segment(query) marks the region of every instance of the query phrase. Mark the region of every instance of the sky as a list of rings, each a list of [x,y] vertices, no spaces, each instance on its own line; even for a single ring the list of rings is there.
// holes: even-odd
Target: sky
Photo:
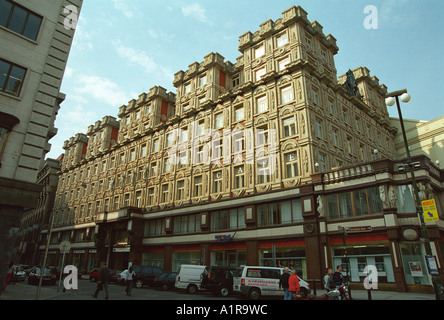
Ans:
[[[324,35],[332,34],[336,39],[340,52],[334,57],[338,76],[363,65],[386,86],[389,92],[406,88],[413,98],[406,104],[401,105],[404,119],[432,120],[444,115],[443,103],[438,99],[444,88],[444,59],[443,50],[444,36],[442,20],[444,16],[444,0],[278,0],[274,1],[262,0],[85,0],[79,18],[61,89],[67,95],[54,123],[59,133],[49,141],[53,145],[46,157],[55,158],[63,154],[63,142],[78,133],[86,133],[88,126],[108,115],[116,117],[120,107],[155,86],[161,86],[172,92],[177,92],[172,83],[176,72],[187,69],[190,64],[203,61],[208,53],[217,52],[233,63],[241,54],[238,50],[238,37],[248,31],[254,32],[260,29],[259,25],[270,19],[274,21],[282,17],[282,12],[290,7],[300,5],[308,14],[308,19],[322,24]],[[389,107],[390,117],[398,117],[396,107]]]

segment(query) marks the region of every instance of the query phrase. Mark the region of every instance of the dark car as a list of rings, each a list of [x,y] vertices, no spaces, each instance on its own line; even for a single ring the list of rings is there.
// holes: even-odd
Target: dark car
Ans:
[[[163,290],[174,289],[175,287],[175,281],[177,274],[176,272],[165,272],[155,277],[153,285],[155,288],[159,288]]]
[[[221,295],[219,296],[225,297],[233,293],[233,275],[236,268],[228,266],[207,266],[202,274],[202,278],[201,287],[211,292],[216,295]]]
[[[145,266],[138,265],[134,266],[133,270],[135,274],[133,277],[133,284],[134,282],[136,288],[141,288],[145,285],[152,286],[154,282],[154,278],[159,275],[163,273],[163,271],[160,267],[146,266]]]
[[[44,270],[43,274],[42,285],[43,285],[47,284],[52,285],[56,284],[57,280],[57,271],[53,268],[45,267]],[[28,278],[28,284],[33,284],[38,285],[40,280],[41,274],[41,267],[34,267],[30,272]]]
[[[111,282],[118,283],[120,278],[120,274],[123,272],[120,270],[110,270],[109,275],[109,282]]]

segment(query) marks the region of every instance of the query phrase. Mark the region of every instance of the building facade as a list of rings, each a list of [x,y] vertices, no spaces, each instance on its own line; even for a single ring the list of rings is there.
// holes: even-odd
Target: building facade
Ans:
[[[36,207],[42,187],[36,183],[38,170],[42,164],[46,153],[50,150],[49,140],[57,133],[54,123],[59,107],[65,96],[59,91],[75,29],[66,27],[65,22],[74,11],[78,14],[83,0],[50,0],[46,1],[30,0],[0,0],[0,182],[0,279],[4,276],[11,260],[12,248],[24,209]],[[69,6],[72,10],[66,10]]]
[[[177,270],[181,264],[254,265],[284,265],[296,268],[303,278],[320,280],[327,267],[343,263],[342,235],[337,226],[363,226],[361,235],[348,238],[347,242],[353,246],[350,270],[353,282],[362,281],[364,264],[375,264],[380,272],[382,282],[407,290],[408,286],[429,285],[426,280],[418,284],[408,277],[404,268],[403,227],[417,228],[415,220],[403,205],[409,191],[408,178],[403,171],[399,171],[394,139],[397,131],[390,123],[385,103],[386,87],[363,66],[338,77],[333,58],[339,49],[333,36],[324,34],[321,24],[307,20],[307,13],[299,6],[284,11],[280,20],[263,22],[258,31],[244,33],[239,40],[240,57],[233,64],[217,53],[209,53],[201,63],[194,62],[184,71],[177,72],[174,78],[175,94],[155,86],[119,109],[118,118],[107,116],[66,142],[54,209],[55,222],[52,236],[57,238],[50,248],[52,263],[58,263],[57,241],[70,240],[73,247],[67,260],[81,269],[90,269],[97,261],[107,261],[111,268],[125,269],[129,263],[156,265],[168,270]],[[422,158],[420,179],[435,198],[442,193],[442,172],[426,158]],[[441,260],[439,223],[434,226],[436,251]]]

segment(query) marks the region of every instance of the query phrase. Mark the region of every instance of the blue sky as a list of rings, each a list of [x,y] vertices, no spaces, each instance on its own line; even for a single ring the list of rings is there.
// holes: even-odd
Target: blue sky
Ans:
[[[364,65],[391,91],[407,88],[413,99],[407,104],[403,104],[403,117],[410,119],[431,120],[444,115],[443,103],[438,99],[444,88],[443,30],[444,0],[301,0],[297,1],[281,0],[221,0],[86,0],[83,5],[61,90],[67,97],[61,107],[55,123],[59,133],[50,141],[52,148],[47,157],[57,158],[63,151],[63,142],[79,132],[86,133],[87,127],[107,115],[116,117],[119,107],[157,84],[175,93],[173,75],[180,70],[187,70],[190,63],[203,61],[204,56],[211,52],[218,52],[234,64],[240,55],[238,48],[238,37],[248,31],[257,32],[261,23],[269,19],[276,20],[282,16],[282,11],[294,5],[299,5],[306,10],[310,21],[318,21],[323,27],[324,34],[332,34],[337,40],[339,52],[334,58],[339,76],[350,70]],[[366,5],[372,5],[378,9],[378,28],[369,30],[364,27],[364,20],[369,15],[363,12]],[[396,108],[389,108],[390,116],[398,117]]]

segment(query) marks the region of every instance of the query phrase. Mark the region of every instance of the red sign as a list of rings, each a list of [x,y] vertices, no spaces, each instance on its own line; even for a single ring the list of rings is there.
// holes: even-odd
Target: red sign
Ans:
[[[370,226],[364,226],[360,227],[350,227],[348,231],[346,232],[353,233],[364,232],[368,232],[372,231],[372,227]]]

